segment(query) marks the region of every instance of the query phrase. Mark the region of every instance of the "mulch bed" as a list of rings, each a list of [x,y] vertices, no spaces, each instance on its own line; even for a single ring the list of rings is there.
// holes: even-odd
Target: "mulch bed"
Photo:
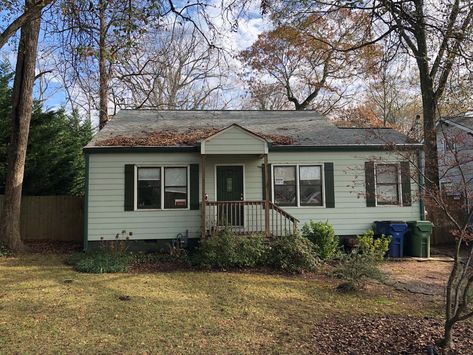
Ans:
[[[444,354],[441,349],[435,346],[435,341],[441,337],[443,332],[443,324],[441,320],[427,317],[395,316],[388,317],[382,316],[362,316],[355,318],[344,318],[336,315],[334,318],[327,318],[323,321],[316,324],[313,334],[315,346],[315,353],[330,354]],[[468,323],[459,323],[454,330],[455,351],[453,354],[472,354],[473,348],[473,326]]]
[[[28,241],[24,243],[26,248],[25,252],[29,253],[38,254],[70,254],[75,252],[83,250],[81,244],[71,242],[47,241]]]

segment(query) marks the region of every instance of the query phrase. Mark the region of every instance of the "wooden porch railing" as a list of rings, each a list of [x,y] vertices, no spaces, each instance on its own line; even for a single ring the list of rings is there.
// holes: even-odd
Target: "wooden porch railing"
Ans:
[[[291,235],[296,231],[299,220],[294,217],[278,206],[269,201],[269,213],[265,214],[265,207],[266,201],[205,201],[205,227],[206,235],[212,235],[224,229],[229,229],[235,233],[240,234],[247,234],[266,233],[266,235],[278,236]],[[268,217],[268,223],[265,222]],[[266,225],[269,230],[266,230]]]

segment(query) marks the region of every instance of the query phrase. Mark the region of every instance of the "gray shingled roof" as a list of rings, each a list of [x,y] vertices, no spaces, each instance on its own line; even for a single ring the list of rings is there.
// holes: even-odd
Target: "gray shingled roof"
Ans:
[[[445,117],[444,120],[449,121],[450,121],[466,128],[472,130],[473,128],[473,112],[466,112],[464,114],[452,117]]]
[[[188,132],[194,129],[201,129],[210,128],[223,129],[235,123],[251,131],[268,135],[282,135],[292,138],[295,146],[348,146],[352,145],[361,146],[392,144],[404,145],[413,143],[404,135],[392,129],[370,129],[340,128],[324,116],[312,111],[182,111],[144,110],[121,110],[93,139],[87,147],[95,146],[95,142],[118,136],[135,137],[144,136],[148,133],[168,131],[181,132]]]

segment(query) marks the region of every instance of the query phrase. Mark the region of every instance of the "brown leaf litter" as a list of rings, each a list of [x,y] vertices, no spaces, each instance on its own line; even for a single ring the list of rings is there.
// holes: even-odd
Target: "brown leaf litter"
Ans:
[[[368,315],[366,316],[344,318],[340,316],[327,317],[316,325],[313,332],[314,349],[317,354],[427,354],[444,354],[445,352],[434,344],[442,336],[443,324],[441,319],[428,317],[402,316],[384,316]],[[457,324],[453,333],[455,348],[454,354],[471,354],[473,347],[473,327],[467,322]]]
[[[206,129],[191,129],[185,132],[178,132],[173,130],[156,132],[142,132],[141,136],[131,137],[122,135],[100,140],[95,143],[96,146],[126,146],[130,147],[135,146],[190,146],[194,145],[198,142],[211,136],[220,131],[220,129],[214,128],[208,128]],[[277,145],[289,145],[293,143],[293,139],[284,135],[270,134],[263,134],[255,133]]]

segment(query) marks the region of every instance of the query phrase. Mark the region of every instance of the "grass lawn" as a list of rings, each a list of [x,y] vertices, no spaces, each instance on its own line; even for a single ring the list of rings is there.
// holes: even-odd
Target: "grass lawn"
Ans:
[[[438,301],[422,301],[417,297],[383,286],[371,287],[360,295],[343,295],[334,291],[335,282],[326,278],[234,273],[181,272],[146,274],[109,274],[101,275],[79,274],[63,264],[64,256],[31,254],[17,258],[0,259],[0,353],[242,353],[308,353],[313,351],[314,341],[312,335],[314,325],[333,314],[341,316],[384,315],[434,315],[440,312]],[[130,295],[131,301],[118,300],[120,295]],[[64,283],[68,279],[72,279],[73,283]]]

